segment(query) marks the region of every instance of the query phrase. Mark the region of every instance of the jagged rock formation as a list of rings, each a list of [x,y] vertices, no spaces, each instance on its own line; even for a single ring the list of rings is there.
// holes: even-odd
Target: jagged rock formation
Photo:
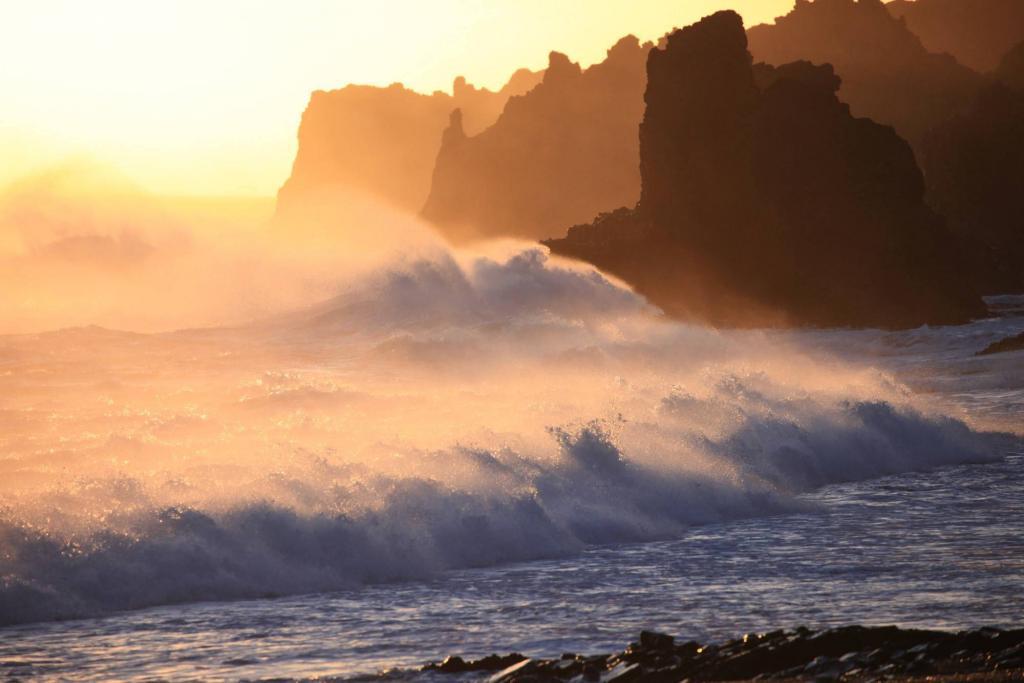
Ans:
[[[1024,2],[1017,0],[920,0],[910,3],[897,0],[884,6],[880,0],[798,0],[792,12],[769,26],[754,27],[747,31],[754,56],[776,64],[798,58],[833,63],[843,79],[840,96],[851,105],[853,113],[891,124],[912,143],[926,176],[928,202],[946,216],[960,241],[959,251],[969,255],[974,281],[985,294],[1021,290],[1024,285],[1024,251],[1019,224],[1022,185],[1020,108],[1006,88],[993,87],[987,79],[959,64],[949,55],[929,53],[928,49],[952,52],[991,73],[999,54],[1024,37]],[[994,78],[1019,88],[1024,80],[1024,48],[1005,57]]]
[[[561,54],[553,52],[542,83],[524,96],[510,98],[497,122],[477,136],[464,129],[459,116],[453,117],[437,158],[430,194],[422,213],[452,239],[466,239],[483,236],[509,235],[536,238],[554,235],[570,224],[588,219],[600,211],[635,202],[639,192],[637,125],[643,110],[644,64],[650,44],[642,45],[632,36],[622,39],[608,51],[606,60],[585,70]]]
[[[412,212],[419,211],[429,191],[431,174],[444,128],[453,109],[462,109],[469,130],[481,130],[495,121],[509,97],[526,92],[539,82],[541,75],[524,69],[517,72],[499,92],[475,88],[460,77],[455,80],[452,95],[440,92],[425,96],[395,83],[387,88],[353,85],[337,90],[314,92],[302,117],[298,135],[299,144],[291,175],[278,193],[277,218],[286,222],[302,214],[307,207],[315,213],[317,204],[341,198],[350,190],[365,193]]]
[[[991,355],[999,353],[1008,353],[1018,351],[1024,351],[1024,332],[1016,335],[1001,339],[990,344],[976,354],[977,356]]]
[[[750,49],[756,60],[776,65],[801,60],[832,64],[843,81],[840,95],[856,115],[894,126],[900,134],[916,147],[928,130],[967,107],[983,83],[982,77],[948,55],[930,53],[904,22],[894,17],[880,0],[797,0],[794,9],[770,25],[752,26],[748,32]]]
[[[986,311],[979,297],[963,282],[944,223],[923,203],[924,183],[910,147],[889,127],[854,117],[836,95],[840,83],[831,66],[799,62],[779,67],[753,66],[740,16],[722,11],[668,37],[665,47],[649,53],[645,116],[640,128],[642,191],[637,207],[600,215],[594,224],[573,226],[565,238],[545,242],[556,253],[586,260],[627,281],[670,314],[726,324],[796,324],[900,327],[963,321]]]
[[[1019,90],[1024,90],[1024,40],[1023,40],[1008,51],[1001,61],[994,74],[995,80],[1008,87]]]
[[[974,278],[983,294],[1024,293],[1024,42],[1006,55],[996,73],[999,79],[980,94],[970,110],[939,127],[925,141],[922,162],[929,179],[929,199],[950,221],[951,226],[963,242],[965,251],[972,255],[972,270]]]
[[[1014,45],[1024,39],[1024,2],[1018,0],[893,0],[887,6],[892,15],[904,19],[911,31],[920,38],[925,47],[931,52],[952,54],[959,62],[979,72],[988,73],[995,68],[1004,54]]]

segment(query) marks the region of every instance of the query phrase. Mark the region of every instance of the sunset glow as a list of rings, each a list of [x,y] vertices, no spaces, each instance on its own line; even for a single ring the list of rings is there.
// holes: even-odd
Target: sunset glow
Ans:
[[[359,83],[378,85],[400,82],[419,91],[450,90],[453,78],[460,74],[478,86],[498,88],[517,67],[544,68],[549,50],[559,50],[585,65],[601,60],[607,47],[627,33],[654,40],[674,26],[686,24],[722,6],[718,0],[520,0],[504,2],[394,0],[380,3],[349,0],[300,0],[296,2],[186,0],[156,3],[121,0],[41,0],[34,2],[3,1],[0,5],[0,84],[3,114],[0,123],[0,185],[32,171],[77,157],[112,165],[151,191],[166,194],[272,195],[287,175],[295,150],[295,127],[311,91]],[[753,23],[769,20],[789,8],[789,0],[743,0],[732,4]]]
[[[1024,4],[1021,0],[0,0],[0,672],[10,680],[493,683],[1024,680]]]

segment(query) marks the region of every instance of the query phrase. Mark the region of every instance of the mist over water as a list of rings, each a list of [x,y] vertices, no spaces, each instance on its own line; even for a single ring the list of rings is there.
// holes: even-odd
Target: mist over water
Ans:
[[[327,205],[319,207],[314,220],[299,226],[270,226],[274,203],[268,199],[159,197],[145,192],[113,170],[86,161],[68,164],[0,189],[0,333],[35,333],[67,327],[92,325],[141,332],[240,324],[330,298],[342,283],[387,258],[434,249],[442,242],[414,219],[369,196],[353,194],[346,198],[343,210],[330,213]]]
[[[808,505],[795,497],[822,485],[1001,458],[1015,442],[952,417],[956,408],[933,394],[922,399],[892,373],[826,353],[805,354],[800,334],[725,332],[671,322],[634,293],[589,267],[558,261],[538,247],[513,242],[450,250],[414,219],[362,205],[359,254],[321,240],[284,250],[280,236],[231,241],[208,226],[183,225],[178,253],[147,232],[156,270],[55,256],[45,246],[75,235],[111,235],[109,223],[69,232],[9,255],[27,277],[61,277],[67,291],[53,290],[45,321],[58,330],[0,337],[0,624],[73,617],[167,603],[305,593],[432,576],[443,570],[572,555],[591,545],[674,538],[696,524],[794,512]],[[102,311],[117,311],[126,330],[191,328],[151,334],[80,325],[76,296],[94,303],[88,314],[110,326]],[[24,329],[24,310],[5,309],[4,330]],[[117,286],[78,290],[75,285],[107,279]]]

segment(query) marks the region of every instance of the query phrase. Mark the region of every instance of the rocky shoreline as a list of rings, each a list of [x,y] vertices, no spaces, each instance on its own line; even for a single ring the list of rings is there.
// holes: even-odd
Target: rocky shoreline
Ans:
[[[760,634],[750,634],[719,644],[702,644],[694,641],[678,642],[670,635],[646,631],[620,653],[586,656],[569,652],[556,659],[532,659],[516,653],[503,656],[493,655],[469,662],[455,655],[421,668],[423,672],[458,675],[459,679],[487,680],[491,683],[533,683],[561,681],[615,683],[634,681],[664,681],[813,680],[817,681],[934,680],[1006,681],[1024,679],[1024,629],[1010,630],[987,628],[957,632],[900,629],[894,626],[878,627],[851,626],[815,631],[803,627]]]
[[[990,344],[984,349],[976,354],[979,356],[990,355],[1000,353],[1007,353],[1015,351],[1024,350],[1024,333],[1004,338]]]

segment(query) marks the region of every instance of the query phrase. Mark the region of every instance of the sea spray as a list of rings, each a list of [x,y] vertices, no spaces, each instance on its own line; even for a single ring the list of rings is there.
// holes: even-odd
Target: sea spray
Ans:
[[[3,421],[0,622],[11,623],[88,615],[158,604],[303,593],[430,576],[442,570],[569,555],[589,545],[668,539],[697,524],[801,510],[800,493],[826,484],[998,458],[1007,449],[1005,437],[979,432],[922,404],[889,374],[830,358],[812,359],[759,333],[728,333],[668,322],[636,295],[591,269],[550,260],[541,249],[510,248],[499,254],[448,253],[390,263],[345,286],[343,293],[325,303],[246,326],[145,335],[87,328],[3,339],[0,416]]]

